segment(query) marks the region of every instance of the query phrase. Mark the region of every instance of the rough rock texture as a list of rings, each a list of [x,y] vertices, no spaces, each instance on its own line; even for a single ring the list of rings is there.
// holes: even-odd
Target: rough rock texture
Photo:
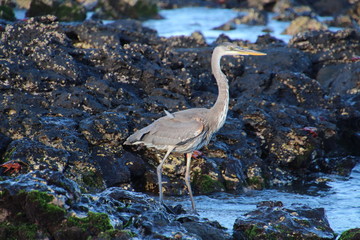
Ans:
[[[86,9],[77,2],[72,0],[53,0],[55,1],[32,0],[26,14],[27,17],[32,17],[41,16],[49,14],[55,15],[61,21],[81,21],[85,20],[86,16]]]
[[[11,179],[0,181],[1,196],[0,207],[1,216],[0,239],[40,239],[47,238],[59,240],[64,239],[129,239],[136,236],[142,239],[172,239],[176,238],[193,239],[211,239],[218,240],[231,238],[216,222],[211,222],[193,216],[181,215],[168,212],[165,208],[156,204],[154,200],[143,194],[123,190],[119,188],[110,188],[98,194],[81,194],[79,186],[59,172],[49,170],[37,171],[14,178],[15,182]],[[178,209],[179,213],[185,210]]]
[[[360,238],[360,229],[358,228],[353,228],[355,229],[350,229],[341,234],[341,237],[340,235],[339,240],[355,240]]]
[[[163,39],[157,37],[155,32],[142,27],[137,22],[125,20],[106,26],[98,22],[90,21],[73,26],[62,26],[53,17],[43,17],[8,25],[2,36],[2,102],[3,117],[1,125],[2,133],[14,141],[6,147],[9,160],[19,160],[30,166],[28,170],[48,167],[63,172],[76,181],[76,168],[85,162],[87,166],[81,168],[85,175],[103,176],[106,186],[130,183],[135,180],[123,155],[137,148],[123,148],[121,144],[134,129],[142,127],[163,114],[163,109],[174,111],[190,107],[210,107],[216,97],[216,86],[209,71],[209,59],[211,52],[201,36]],[[223,67],[230,80],[232,101],[227,125],[219,133],[217,139],[206,148],[204,155],[193,162],[194,182],[204,187],[204,179],[217,182],[213,190],[195,186],[198,192],[211,192],[217,190],[240,191],[246,182],[252,187],[259,188],[281,182],[273,171],[281,166],[280,176],[285,176],[289,170],[312,168],[322,172],[322,159],[330,156],[338,159],[346,156],[346,149],[338,148],[347,133],[356,138],[357,128],[350,132],[346,125],[337,127],[337,120],[345,122],[358,116],[356,110],[339,99],[338,93],[345,96],[344,100],[355,98],[358,79],[356,63],[347,61],[358,51],[356,31],[347,30],[339,33],[315,32],[296,36],[290,43],[291,49],[282,44],[272,45],[266,51],[270,59],[253,57],[244,58],[225,58]],[[182,155],[174,155],[165,167],[165,175],[170,176],[167,192],[172,192],[170,188],[182,194],[177,185],[183,186],[182,176],[184,169]],[[145,150],[142,154],[145,161],[154,167],[162,156],[152,150]],[[153,168],[147,174],[146,181],[151,181],[141,189],[156,191]],[[264,39],[257,42],[263,49],[270,44]],[[337,79],[341,79],[350,79],[344,84],[336,84]],[[342,108],[348,109],[348,115],[337,113]],[[124,171],[123,175],[117,170],[105,166],[116,166]],[[335,71],[339,78],[329,78],[330,74]],[[95,187],[104,185],[100,182],[91,182]],[[184,46],[195,49],[193,51],[183,51]],[[26,151],[36,146],[39,151]],[[323,96],[331,96],[331,102]],[[325,53],[318,49],[328,49]],[[337,71],[342,67],[347,71]],[[25,33],[24,28],[31,29]]]
[[[119,1],[99,0],[99,2],[92,17],[95,19],[124,19],[128,18],[137,19],[145,19],[152,18],[157,16],[158,9],[157,8],[156,1],[152,0],[127,0]]]
[[[355,1],[343,0],[335,0],[331,1],[321,0],[317,1],[305,0],[299,0],[299,2],[305,4],[303,5],[308,5],[312,7],[319,15],[324,16],[336,15],[343,12],[351,6],[351,1],[352,3]]]
[[[246,15],[242,17],[234,18],[236,19],[232,20],[235,24],[240,24],[257,25],[266,25],[267,23],[267,14],[265,11],[261,11],[253,9],[250,9]]]
[[[327,26],[324,24],[316,20],[306,16],[302,16],[294,19],[291,23],[288,28],[284,30],[283,34],[294,35],[298,33],[314,30],[327,30]]]
[[[234,239],[305,239],[334,239],[335,235],[330,226],[325,216],[323,208],[319,208],[313,209],[307,206],[293,206],[290,208],[284,208],[282,202],[276,202],[266,201],[258,204],[256,210],[248,213],[244,216],[237,218],[234,224]]]

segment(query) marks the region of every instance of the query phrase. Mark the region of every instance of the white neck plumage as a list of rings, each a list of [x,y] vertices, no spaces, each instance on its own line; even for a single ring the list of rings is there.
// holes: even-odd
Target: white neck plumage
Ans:
[[[212,72],[216,79],[218,87],[218,96],[216,101],[214,105],[210,110],[211,118],[212,125],[214,129],[212,129],[214,132],[220,129],[224,125],[226,118],[228,110],[229,102],[229,90],[228,81],[225,75],[221,70],[220,63],[221,57],[223,56],[220,52],[218,48],[215,48],[212,55],[212,60],[211,62]]]

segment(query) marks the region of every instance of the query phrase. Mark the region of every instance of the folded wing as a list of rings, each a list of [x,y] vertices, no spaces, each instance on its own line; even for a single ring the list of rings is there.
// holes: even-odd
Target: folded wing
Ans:
[[[198,136],[204,131],[204,124],[199,117],[196,117],[192,115],[179,114],[179,112],[172,115],[168,115],[158,119],[148,126],[144,128],[139,130],[129,137],[125,143],[126,144],[138,144],[142,143],[146,145],[164,149],[168,146],[177,146],[188,141],[189,141]]]

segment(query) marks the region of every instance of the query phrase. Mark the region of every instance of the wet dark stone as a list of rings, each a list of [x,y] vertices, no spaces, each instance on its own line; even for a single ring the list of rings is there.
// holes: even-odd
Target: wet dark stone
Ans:
[[[156,4],[152,1],[145,0],[135,1],[136,2],[126,0],[117,2],[119,1],[100,0],[98,6],[98,7],[92,17],[92,18],[97,19],[124,19],[128,18],[137,19],[142,19],[142,20],[156,17],[158,13],[158,9]]]
[[[196,217],[191,220],[196,227],[188,225],[183,227],[184,222],[180,222],[177,216],[170,214],[151,198],[146,195],[117,188],[109,188],[102,192],[95,194],[81,194],[79,187],[76,183],[68,179],[61,173],[48,170],[42,171],[35,171],[29,174],[24,174],[17,177],[15,183],[11,178],[0,182],[0,189],[2,192],[0,204],[0,211],[6,213],[2,219],[10,224],[17,219],[17,224],[33,224],[39,221],[38,232],[55,239],[65,236],[78,236],[82,238],[85,236],[98,236],[99,233],[95,224],[88,232],[81,231],[68,225],[70,220],[70,215],[64,213],[74,211],[71,217],[83,217],[93,211],[106,214],[113,221],[115,229],[120,230],[128,231],[142,238],[157,239],[174,238],[177,234],[186,238],[191,237],[195,239],[204,239],[208,230],[211,234],[212,239],[228,239],[228,234],[217,224]],[[51,207],[58,215],[49,216],[46,205],[42,205],[37,201],[29,201],[26,196],[32,194],[52,196]],[[52,219],[53,221],[48,223],[45,219]],[[39,191],[34,194],[34,190]],[[196,235],[192,232],[197,232]]]
[[[258,37],[255,43],[256,44],[262,46],[260,45],[267,46],[271,46],[284,47],[286,45],[284,41],[276,38],[272,36],[269,34],[264,34],[266,35],[262,35],[258,36]]]
[[[12,21],[16,20],[16,19],[13,8],[3,3],[0,7],[0,19],[9,20],[7,21]]]
[[[105,182],[107,187],[116,186],[120,185],[123,183],[129,183],[130,181],[130,171],[126,165],[125,160],[119,156],[110,156],[112,155],[106,153],[106,150],[99,148],[95,149],[93,149],[93,154],[92,159],[97,160],[95,161],[99,164],[102,174],[102,178],[103,178]]]
[[[330,95],[343,95],[348,93],[352,91],[356,93],[358,87],[357,85],[359,81],[359,77],[358,77],[360,73],[359,69],[360,65],[360,62],[356,62],[352,63],[348,62],[346,63],[330,64],[321,68],[317,74],[316,79]]]
[[[229,233],[225,233],[227,232],[223,230],[225,229],[218,228],[208,223],[190,222],[185,222],[181,224],[191,233],[195,234],[201,238],[202,239],[216,240],[220,240],[224,239],[224,240],[228,239],[232,239]]]
[[[342,157],[331,157],[316,159],[310,164],[310,168],[314,168],[314,171],[318,171],[326,173],[335,174],[342,176],[350,176],[351,172],[352,169],[360,162],[360,158],[357,156],[344,156]]]
[[[42,143],[26,138],[21,138],[23,139],[12,141],[9,145],[7,151],[9,156],[8,160],[20,161],[25,164],[21,171],[23,172],[27,172],[31,170],[39,170],[50,169],[50,170],[63,172],[69,163],[71,158],[71,154],[64,150],[51,147],[47,146]]]
[[[329,225],[323,208],[317,208],[313,209],[307,206],[298,205],[291,206],[291,208],[285,208],[281,202],[263,202],[257,205],[257,209],[242,216],[237,219],[234,224],[234,239],[267,239],[271,238],[278,239],[285,239],[289,238],[296,239],[335,239],[335,234]]]
[[[237,24],[245,24],[253,26],[256,25],[266,25],[268,17],[267,12],[254,9],[250,8],[246,15],[241,17],[237,17],[231,21]]]
[[[356,44],[360,38],[360,33],[353,29],[346,29],[341,31],[336,32],[324,31],[309,31],[295,36],[290,40],[289,45],[290,47],[294,47],[304,52],[311,53],[309,56],[312,61],[314,65],[314,74],[321,68],[329,64],[333,65],[339,63],[349,62],[360,50],[360,47]]]
[[[98,145],[107,144],[115,146],[124,141],[128,135],[128,130],[126,116],[120,113],[110,112],[104,112],[102,113],[85,119],[80,122],[79,127],[81,132],[92,145]]]
[[[3,155],[7,147],[11,141],[11,139],[2,133],[0,133],[0,155]]]
[[[61,21],[81,21],[85,20],[86,16],[86,9],[76,1],[68,0],[64,1],[54,0],[50,1],[36,0],[31,0],[30,7],[26,13],[26,17],[32,17],[50,15],[54,15]]]
[[[352,228],[354,229],[350,229],[342,233],[338,239],[341,240],[355,240],[360,239],[360,229],[358,228]]]
[[[319,15],[324,16],[333,16],[338,15],[338,14],[343,12],[350,7],[350,5],[349,1],[343,0],[336,0],[332,1],[320,0],[315,2],[310,0],[301,0],[297,2],[307,5],[311,6]]]

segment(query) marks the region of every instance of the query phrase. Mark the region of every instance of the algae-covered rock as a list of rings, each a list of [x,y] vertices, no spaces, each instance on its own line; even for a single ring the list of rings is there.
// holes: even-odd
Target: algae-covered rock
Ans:
[[[234,239],[261,239],[331,239],[335,239],[335,234],[330,227],[324,212],[324,208],[319,208],[313,209],[307,206],[293,206],[289,208],[285,208],[281,202],[276,202],[266,201],[258,204],[257,209],[242,216],[237,219],[234,224]]]
[[[355,240],[360,238],[360,229],[358,228],[352,228],[354,229],[350,229],[343,232],[338,239],[341,240]]]
[[[49,15],[54,15],[61,21],[80,21],[85,20],[86,16],[86,9],[75,1],[69,0],[58,0],[50,1],[36,0],[32,0],[30,6],[30,7],[26,13],[26,17],[31,17]]]
[[[0,5],[0,19],[9,20],[7,21],[12,21],[16,20],[16,18],[14,12],[12,8],[6,5]]]
[[[151,0],[119,1],[100,0],[98,6],[95,11],[93,18],[98,19],[124,19],[128,18],[137,19],[145,19],[152,18],[158,15],[158,10],[156,1]]]
[[[186,220],[186,215],[176,215],[186,213],[184,210],[174,211],[159,204],[155,200],[144,194],[133,192],[116,187],[110,188],[95,194],[82,194],[77,184],[73,181],[69,180],[61,173],[46,170],[44,171],[36,171],[30,174],[24,174],[14,178],[8,178],[0,182],[0,212],[2,217],[0,232],[1,239],[38,239],[49,238],[58,240],[63,239],[129,239],[136,237],[143,239],[167,238],[173,239],[179,236],[188,239],[203,239],[209,231],[209,236],[217,236],[209,239],[229,239],[229,234],[217,223],[193,216]],[[197,227],[191,227],[190,221]]]

